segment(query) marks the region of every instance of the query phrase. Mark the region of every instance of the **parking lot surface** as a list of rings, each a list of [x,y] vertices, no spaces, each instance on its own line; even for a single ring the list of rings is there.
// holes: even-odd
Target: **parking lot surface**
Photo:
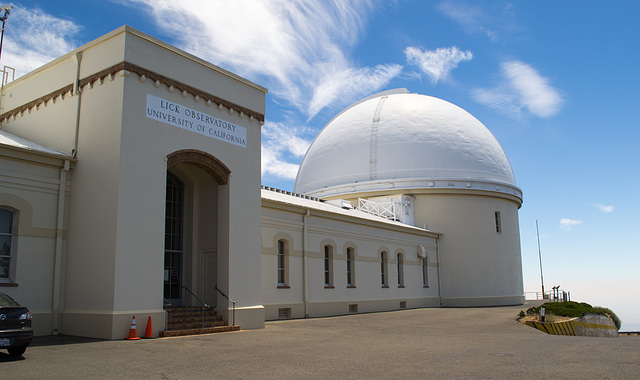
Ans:
[[[0,375],[7,379],[203,379],[212,378],[235,379],[277,378],[316,379],[388,378],[523,379],[640,379],[640,337],[600,338],[548,335],[515,321],[517,313],[531,305],[514,307],[486,308],[445,308],[419,309],[312,319],[268,322],[265,329],[186,337],[130,341],[108,341],[64,336],[36,338],[23,357],[16,360],[2,351],[0,355]]]

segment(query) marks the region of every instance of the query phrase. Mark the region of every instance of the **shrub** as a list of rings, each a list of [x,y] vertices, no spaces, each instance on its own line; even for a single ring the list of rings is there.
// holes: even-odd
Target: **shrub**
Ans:
[[[611,309],[603,307],[597,306],[593,308],[599,312],[599,314],[603,314],[611,318],[614,322],[617,329],[619,330],[621,326],[621,320]]]
[[[549,302],[537,307],[532,307],[526,311],[526,315],[539,314],[542,306],[545,306],[547,316],[546,320],[550,322],[548,317],[552,314],[557,316],[574,317],[582,317],[586,314],[593,314],[604,315],[612,318],[617,328],[620,329],[621,321],[614,312],[607,308],[601,307],[594,307],[587,303],[583,302],[580,303],[572,301],[566,301],[562,302]]]
[[[524,311],[522,310],[521,310],[518,315],[519,319],[521,319],[525,317],[526,315]]]

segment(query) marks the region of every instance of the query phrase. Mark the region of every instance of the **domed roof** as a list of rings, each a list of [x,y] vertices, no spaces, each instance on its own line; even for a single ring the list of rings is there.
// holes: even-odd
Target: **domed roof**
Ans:
[[[517,188],[510,163],[500,144],[485,126],[462,108],[440,99],[424,95],[408,93],[405,88],[377,94],[356,103],[343,111],[326,125],[311,144],[300,166],[295,185],[295,192],[319,197],[391,189],[406,189],[442,187],[453,188],[457,187],[472,188],[509,193],[521,198],[521,191]]]

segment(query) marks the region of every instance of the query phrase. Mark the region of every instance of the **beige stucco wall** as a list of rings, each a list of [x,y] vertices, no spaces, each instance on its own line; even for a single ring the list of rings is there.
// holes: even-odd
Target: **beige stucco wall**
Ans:
[[[66,214],[65,202],[69,197],[69,182],[61,189],[60,182],[61,171],[64,167],[64,157],[55,157],[48,155],[42,155],[22,149],[12,149],[0,146],[0,207],[7,208],[15,213],[14,226],[12,265],[12,274],[9,279],[0,281],[0,291],[10,295],[23,305],[28,306],[33,314],[32,324],[36,335],[47,335],[57,328],[54,324],[54,270],[56,255],[56,244],[59,196],[61,190],[64,194],[61,212]],[[63,225],[60,231],[61,246],[64,250],[64,241],[67,227]]]
[[[442,233],[438,247],[440,267],[442,306],[485,306],[518,305],[524,303],[524,295],[518,214],[522,200],[514,196],[497,192],[462,189],[415,189],[410,192],[381,190],[377,192],[343,195],[339,197],[357,205],[358,197],[363,198],[400,195],[405,194],[413,197],[414,222],[417,226]],[[502,232],[496,234],[495,211],[500,212]]]
[[[164,326],[163,297],[164,216],[167,163],[166,156],[178,150],[193,149],[211,154],[230,169],[229,183],[217,189],[218,211],[228,223],[218,227],[218,286],[238,302],[237,322],[245,328],[263,327],[264,314],[260,298],[260,262],[254,256],[259,251],[260,183],[260,121],[197,99],[191,94],[173,90],[170,83],[155,82],[131,72],[121,70],[83,87],[81,95],[60,97],[3,124],[11,132],[69,153],[75,146],[75,122],[80,99],[76,166],[73,170],[70,202],[68,247],[65,260],[63,333],[117,339],[127,335],[132,315],[136,315],[139,325],[149,316],[153,317],[156,332]],[[264,114],[264,89],[199,59],[132,29],[123,27],[84,46],[9,85],[5,91],[10,101],[3,103],[3,112],[22,105],[59,88],[75,82],[77,67],[76,53],[82,53],[79,78],[83,79],[124,61],[205,92],[260,114]],[[241,147],[146,118],[147,93],[247,128],[247,147]]]
[[[361,221],[356,218],[309,209],[309,215],[306,219],[307,269],[306,273],[307,315],[313,317],[345,314],[349,313],[349,305],[357,304],[358,312],[392,310],[399,309],[401,300],[405,302],[407,308],[418,307],[439,306],[437,258],[433,255],[429,257],[428,275],[429,287],[424,287],[422,281],[422,260],[417,257],[417,248],[419,244],[429,247],[434,253],[437,248],[437,234],[412,228],[390,226],[384,222],[374,223]],[[304,218],[307,208],[280,204],[263,199],[262,216],[262,296],[268,320],[277,319],[279,308],[291,308],[291,317],[298,318],[304,317],[305,287],[303,276],[304,270]],[[289,288],[279,288],[277,282],[277,242],[280,238],[289,242],[289,251],[287,267]],[[333,264],[333,288],[324,288],[324,247],[327,243],[334,247]],[[346,250],[349,246],[355,249],[354,277],[355,288],[347,287],[346,260]],[[381,287],[380,251],[388,252],[388,287]],[[398,286],[396,255],[400,251],[404,256],[404,288]]]
[[[439,246],[441,285],[444,306],[489,306],[522,304],[524,300],[518,214],[518,204],[510,199],[495,195],[470,192],[430,193],[426,192],[422,194],[415,194],[414,209],[416,225],[423,225],[443,233]],[[500,212],[502,232],[496,233],[495,211]]]

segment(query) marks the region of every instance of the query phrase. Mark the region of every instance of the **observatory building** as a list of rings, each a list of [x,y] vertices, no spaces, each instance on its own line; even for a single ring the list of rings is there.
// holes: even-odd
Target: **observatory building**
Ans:
[[[394,219],[441,233],[438,243],[441,302],[445,306],[491,306],[523,303],[523,294],[518,213],[522,200],[522,192],[516,185],[511,166],[501,146],[485,126],[463,109],[443,100],[402,90],[397,90],[371,96],[349,107],[328,123],[312,144],[303,160],[296,180],[295,191],[327,200],[344,199],[361,208],[386,202],[397,205]]]
[[[522,196],[505,153],[489,130],[465,111],[449,102],[399,89],[372,95],[343,110],[320,131],[301,163],[293,192],[260,186],[261,126],[265,119],[265,88],[125,25],[17,79],[3,84],[0,96],[0,289],[31,308],[36,335],[64,334],[113,339],[127,337],[133,315],[141,322],[152,320],[154,337],[167,329],[172,306],[208,306],[226,321],[247,328],[264,328],[265,321],[423,307],[512,305],[524,303],[518,217]]]

